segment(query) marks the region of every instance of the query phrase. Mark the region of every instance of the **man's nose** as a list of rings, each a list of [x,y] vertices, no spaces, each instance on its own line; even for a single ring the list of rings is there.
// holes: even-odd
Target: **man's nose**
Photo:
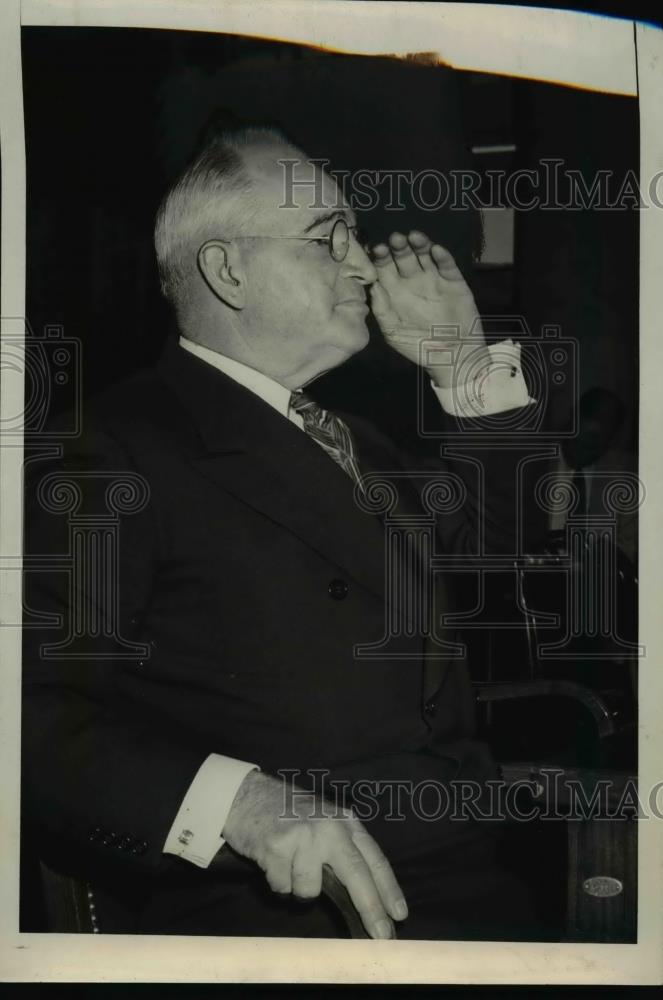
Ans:
[[[358,279],[362,284],[369,285],[377,281],[377,273],[375,267],[363,247],[358,242],[354,241],[351,243],[346,257],[342,264],[345,271],[344,276]]]

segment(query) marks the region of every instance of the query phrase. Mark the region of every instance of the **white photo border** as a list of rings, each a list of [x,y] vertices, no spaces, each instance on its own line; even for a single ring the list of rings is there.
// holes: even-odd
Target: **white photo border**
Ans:
[[[660,95],[663,91],[663,32],[650,26],[608,17],[545,9],[476,4],[330,2],[326,0],[197,0],[170,2],[164,0],[4,0],[0,8],[0,113],[2,152],[2,334],[16,336],[16,317],[25,316],[25,161],[19,28],[23,25],[122,26],[209,31],[267,37],[363,54],[438,52],[440,60],[458,68],[520,76],[608,92],[640,96],[641,176],[650,177],[663,168],[663,130],[660,124]],[[0,863],[3,892],[0,910],[0,967],[4,981],[84,982],[407,983],[528,984],[656,984],[663,980],[663,824],[654,820],[639,825],[638,943],[630,945],[469,942],[321,940],[152,936],[21,934],[18,930],[18,895],[21,636],[18,627],[0,627],[0,661],[4,665],[0,699],[0,761],[3,846]],[[650,375],[640,385],[640,468],[649,494],[640,520],[640,640],[650,652],[640,668],[640,783],[648,789],[661,779],[663,680],[659,664],[660,611],[657,599],[658,568],[663,565],[661,465],[658,427],[663,425],[663,392]],[[21,477],[21,440],[9,440],[0,452],[0,621],[20,621]],[[641,372],[649,374],[663,361],[660,331],[663,243],[663,211],[651,207],[640,215],[640,324]],[[22,411],[23,386],[3,364],[0,388],[0,418]]]

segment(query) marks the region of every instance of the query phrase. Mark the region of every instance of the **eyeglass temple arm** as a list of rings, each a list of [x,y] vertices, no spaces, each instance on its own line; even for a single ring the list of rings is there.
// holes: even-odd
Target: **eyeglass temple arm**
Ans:
[[[300,240],[324,242],[328,242],[332,238],[329,236],[314,236],[292,235],[267,235],[255,236],[244,234],[244,235],[232,237],[226,237],[229,239],[249,239],[253,238],[266,239],[285,239]]]

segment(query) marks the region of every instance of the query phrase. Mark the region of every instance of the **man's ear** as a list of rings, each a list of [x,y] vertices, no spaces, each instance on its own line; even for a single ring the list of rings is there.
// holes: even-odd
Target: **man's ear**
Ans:
[[[207,284],[217,297],[230,307],[238,310],[244,308],[246,297],[245,278],[237,245],[232,241],[225,241],[214,239],[204,243],[198,252],[198,267]]]

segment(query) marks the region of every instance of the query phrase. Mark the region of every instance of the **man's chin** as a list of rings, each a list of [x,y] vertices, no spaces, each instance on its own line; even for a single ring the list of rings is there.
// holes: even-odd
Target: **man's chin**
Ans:
[[[330,329],[326,348],[324,352],[328,359],[328,363],[323,371],[327,372],[342,365],[352,357],[362,351],[368,344],[370,337],[366,323],[362,320],[353,325],[345,324],[341,330],[338,326]]]
[[[363,320],[347,330],[347,342],[349,351],[348,356],[349,357],[364,349],[368,344],[370,337],[368,327]]]

